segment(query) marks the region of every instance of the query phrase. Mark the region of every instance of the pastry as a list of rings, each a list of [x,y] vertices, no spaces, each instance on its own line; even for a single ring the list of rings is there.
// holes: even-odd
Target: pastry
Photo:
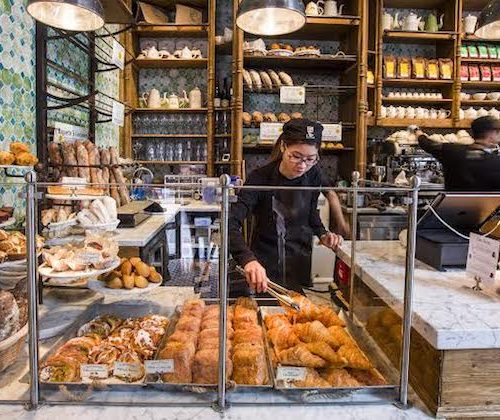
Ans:
[[[307,343],[319,341],[325,342],[331,346],[335,346],[336,342],[331,336],[328,330],[321,322],[317,321],[310,322],[292,325],[294,331],[301,341]]]
[[[259,75],[262,82],[264,88],[267,89],[272,89],[273,85],[272,81],[268,73],[264,71],[259,71]]]
[[[338,348],[344,345],[353,345],[355,344],[353,340],[344,328],[339,326],[332,326],[328,328],[328,330],[335,343],[334,348]]]
[[[263,335],[260,326],[256,324],[254,328],[248,329],[237,329],[234,334],[233,341],[234,345],[243,344],[243,343],[250,344],[263,344]]]
[[[218,362],[219,356],[218,351],[214,351],[213,349],[199,350],[194,357],[192,372],[193,370],[193,383],[204,384],[216,384],[218,381]],[[232,363],[231,359],[227,358],[226,363],[226,376],[228,380],[232,374]]]
[[[362,385],[354,378],[350,375],[348,371],[344,369],[334,368],[327,368],[321,372],[321,377],[327,381],[331,385],[329,386],[339,388],[358,387]]]
[[[288,74],[282,71],[278,72],[279,77],[283,85],[288,86],[292,86],[294,85],[293,80]]]
[[[299,112],[294,112],[290,115],[291,119],[299,119],[303,118],[302,114]]]
[[[325,367],[327,363],[322,358],[315,355],[310,352],[304,344],[297,344],[297,345],[288,349],[284,350],[278,352],[278,357],[280,362],[285,365],[298,366],[317,368]]]
[[[273,345],[277,350],[290,348],[298,344],[299,340],[293,329],[291,324],[283,324],[268,330],[268,335]]]
[[[293,384],[295,387],[304,388],[321,388],[330,387],[329,382],[322,378],[316,370],[311,368],[307,368],[306,373],[304,380],[294,381]]]
[[[253,87],[252,79],[249,72],[245,69],[243,69],[243,79],[244,83],[249,90],[251,90]]]
[[[271,79],[272,83],[275,88],[279,88],[282,84],[281,80],[277,73],[273,70],[269,69],[267,72]]]
[[[263,114],[263,118],[264,122],[278,122],[278,120],[275,114],[270,112]]]
[[[251,126],[252,120],[252,119],[251,115],[247,112],[243,112],[242,115],[242,117],[243,125],[247,127]]]
[[[192,372],[192,367],[195,351],[194,345],[190,342],[170,342],[159,352],[158,359],[169,359],[173,360],[174,372],[169,373],[165,373],[161,376],[163,381],[169,383],[191,383],[193,379]]]
[[[252,82],[252,88],[256,90],[260,90],[262,87],[262,81],[259,74],[256,70],[249,70],[249,72]]]
[[[263,385],[267,383],[268,379],[264,346],[253,343],[243,343],[235,346],[232,358],[233,364],[233,379],[237,384],[256,385]]]
[[[77,382],[80,378],[80,363],[75,358],[66,356],[56,355],[49,358],[41,369],[40,376],[41,381],[46,382]]]
[[[330,366],[339,367],[343,367],[347,365],[347,360],[342,357],[335,352],[327,343],[323,342],[311,342],[304,345],[311,353],[321,357],[326,361],[327,361]]]
[[[3,165],[12,165],[15,161],[16,158],[14,154],[10,152],[2,151],[0,151],[0,164]]]
[[[18,305],[13,295],[9,291],[0,290],[0,342],[8,338],[12,335],[16,333],[22,326],[20,323],[20,313]]]
[[[290,117],[287,113],[283,113],[283,112],[278,115],[278,121],[284,123],[290,121]]]
[[[37,164],[38,160],[35,156],[28,152],[22,152],[16,155],[16,163],[17,165],[26,166],[33,166]]]
[[[252,122],[255,124],[260,124],[262,121],[263,123],[263,115],[262,113],[258,111],[254,111],[252,114]]]
[[[18,155],[22,153],[29,153],[29,148],[27,144],[19,142],[11,142],[9,146],[10,152],[17,156]]]
[[[347,360],[347,366],[351,368],[366,370],[369,370],[373,368],[372,364],[359,348],[355,345],[343,345],[338,350],[337,354]]]
[[[384,379],[380,373],[378,373],[376,369],[365,370],[355,369],[350,369],[349,372],[352,377],[360,383],[367,386],[377,386],[386,385],[387,381]]]

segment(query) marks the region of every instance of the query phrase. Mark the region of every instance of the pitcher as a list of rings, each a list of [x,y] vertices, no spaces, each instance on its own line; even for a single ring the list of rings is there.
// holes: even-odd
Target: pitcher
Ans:
[[[152,108],[160,108],[161,106],[161,97],[160,93],[157,89],[153,88],[150,92],[146,93],[147,92],[143,93],[142,98],[145,104],[147,104],[147,107]]]

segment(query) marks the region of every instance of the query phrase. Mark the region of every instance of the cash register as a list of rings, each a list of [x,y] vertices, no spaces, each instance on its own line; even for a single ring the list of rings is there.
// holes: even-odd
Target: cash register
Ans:
[[[451,268],[465,267],[467,259],[468,245],[468,235],[472,232],[483,234],[489,233],[490,237],[500,237],[500,196],[486,193],[481,194],[453,193],[440,193],[428,207],[417,222],[416,247],[416,258],[421,261],[441,271]]]

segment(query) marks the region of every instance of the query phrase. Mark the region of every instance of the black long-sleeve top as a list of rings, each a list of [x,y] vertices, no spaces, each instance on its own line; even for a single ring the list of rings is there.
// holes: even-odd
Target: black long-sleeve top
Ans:
[[[313,234],[319,237],[327,232],[321,221],[317,207],[319,192],[315,191],[268,191],[240,190],[237,202],[232,204],[229,218],[230,250],[232,256],[241,267],[253,260],[257,260],[268,270],[276,265],[278,250],[278,239],[276,223],[272,202],[274,196],[281,204],[285,212],[284,216],[286,221],[286,252],[287,258],[296,255],[304,256],[311,254],[311,242]],[[252,172],[248,178],[245,185],[266,186],[273,186],[318,187],[325,184],[318,169],[314,167],[302,176],[294,179],[288,179],[279,172],[279,162],[272,162]],[[255,217],[254,232],[250,248],[245,242],[242,232],[242,227],[245,219],[251,215]]]
[[[448,143],[440,143],[432,141],[425,134],[418,137],[419,146],[426,152],[431,154],[442,163],[445,183],[445,189],[448,191],[500,191],[500,156],[496,153],[488,152],[473,146]]]

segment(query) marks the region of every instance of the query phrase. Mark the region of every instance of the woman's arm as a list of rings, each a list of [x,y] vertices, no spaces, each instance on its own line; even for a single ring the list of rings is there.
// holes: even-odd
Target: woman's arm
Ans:
[[[349,226],[344,217],[341,206],[338,196],[335,191],[329,191],[325,193],[325,194],[329,204],[330,214],[333,221],[333,225],[337,234],[346,237],[348,236],[350,231]]]

